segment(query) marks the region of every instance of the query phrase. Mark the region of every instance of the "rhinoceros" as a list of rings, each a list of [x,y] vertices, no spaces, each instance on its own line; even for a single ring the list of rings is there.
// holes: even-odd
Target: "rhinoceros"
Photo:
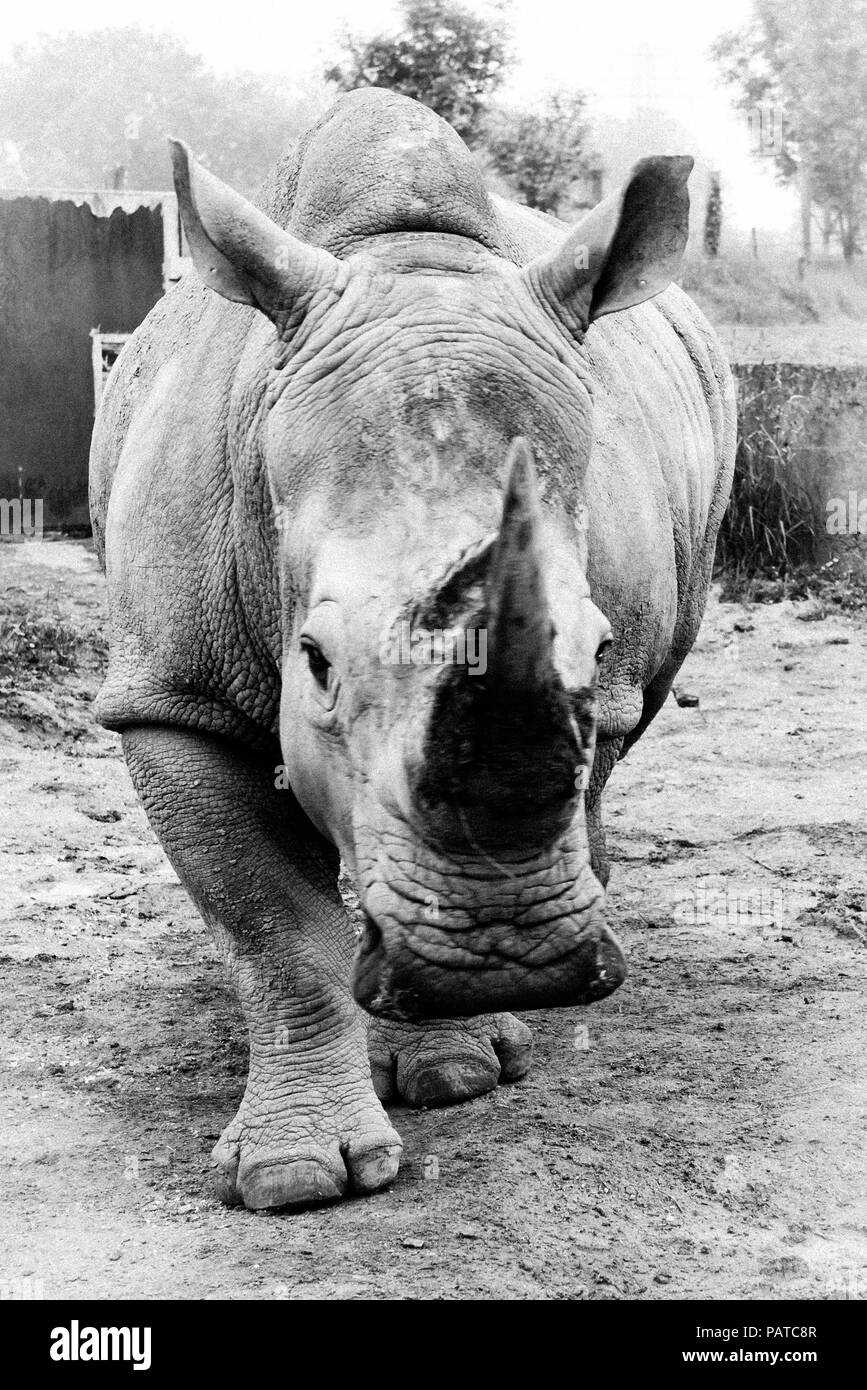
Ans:
[[[509,1010],[591,1003],[617,988],[626,968],[604,899],[609,874],[600,803],[608,774],[658,712],[699,627],[734,459],[734,408],[729,369],[709,324],[674,284],[688,232],[688,157],[644,158],[623,187],[572,227],[488,193],[476,160],[452,128],[420,103],[370,88],[345,95],[277,166],[253,205],[171,142],[176,192],[195,269],[158,303],[120,356],[95,425],[91,464],[91,515],[109,594],[110,659],[96,714],[121,735],[124,757],[149,821],[214,936],[240,998],[249,1033],[249,1077],[240,1108],[213,1150],[222,1198],[257,1210],[300,1207],[382,1188],[395,1178],[402,1145],[382,1102],[435,1106],[473,1097],[527,1072],[532,1034]]]

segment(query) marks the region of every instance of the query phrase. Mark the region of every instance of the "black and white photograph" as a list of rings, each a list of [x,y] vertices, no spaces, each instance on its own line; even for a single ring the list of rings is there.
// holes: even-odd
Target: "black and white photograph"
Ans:
[[[35,0],[4,13],[0,45],[0,809],[2,985],[0,1296],[8,1323],[51,1305],[27,1365],[114,1362],[162,1376],[171,1364],[156,1305],[394,1301],[628,1304],[677,1317],[666,1362],[823,1363],[822,1310],[867,1299],[867,782],[867,0],[615,0],[603,7],[552,0],[320,0],[313,6]]]

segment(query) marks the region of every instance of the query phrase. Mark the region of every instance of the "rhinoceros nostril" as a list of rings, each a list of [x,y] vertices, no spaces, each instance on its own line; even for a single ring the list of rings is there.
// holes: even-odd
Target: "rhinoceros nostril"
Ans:
[[[364,917],[364,923],[358,949],[360,957],[368,957],[379,951],[383,951],[383,934],[376,920],[365,912]]]
[[[357,1001],[372,1011],[380,1001],[383,990],[386,956],[382,931],[375,919],[365,912],[361,935],[357,948],[353,978],[353,992]]]
[[[357,1002],[370,1013],[395,1020],[410,1021],[421,1016],[417,1003],[415,990],[405,988],[394,981],[394,963],[387,955],[383,931],[374,918],[365,912],[363,929],[356,958],[352,984],[353,994]]]

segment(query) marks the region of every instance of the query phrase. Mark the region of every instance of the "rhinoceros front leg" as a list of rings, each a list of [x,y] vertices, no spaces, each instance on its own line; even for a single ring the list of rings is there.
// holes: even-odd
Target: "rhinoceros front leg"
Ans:
[[[241,1107],[213,1150],[221,1197],[254,1209],[292,1207],[333,1200],[348,1191],[369,1192],[388,1184],[396,1175],[402,1145],[374,1093],[368,1062],[364,1021],[348,990],[354,937],[336,888],[336,857],[302,814],[290,793],[273,789],[273,765],[231,741],[170,726],[137,726],[124,732],[123,748],[131,776],[150,821],[180,877],[211,928],[240,998],[249,1031],[250,1055],[249,1078]]]
[[[506,1013],[461,1020],[433,1020],[419,1024],[391,1022],[376,1018],[369,1020],[369,1052],[373,1080],[378,1096],[385,1102],[399,1098],[414,1106],[442,1106],[460,1102],[493,1090],[500,1081],[515,1081],[526,1074],[532,1059],[532,1035],[530,1029],[516,1017]]]

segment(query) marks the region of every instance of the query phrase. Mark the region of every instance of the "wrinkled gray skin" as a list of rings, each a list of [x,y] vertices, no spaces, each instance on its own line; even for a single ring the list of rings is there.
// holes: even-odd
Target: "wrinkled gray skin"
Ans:
[[[602,911],[608,872],[599,800],[612,766],[656,714],[698,629],[733,461],[733,400],[728,369],[708,324],[671,281],[685,239],[687,159],[643,161],[624,190],[573,229],[488,196],[461,140],[425,107],[370,89],[345,96],[271,177],[256,210],[174,147],[176,183],[197,270],[158,304],[124,352],[105,395],[92,446],[92,515],[109,580],[111,667],[97,705],[102,723],[121,732],[130,773],[155,831],[212,930],[240,996],[251,1038],[246,1097],[213,1154],[223,1197],[256,1208],[292,1207],[379,1188],[395,1177],[401,1144],[377,1097],[437,1105],[474,1095],[527,1071],[530,1031],[502,1009],[593,1001],[621,983],[623,959]],[[383,641],[398,623],[487,630],[488,672],[441,664],[401,665],[382,660]],[[359,896],[364,933],[359,946],[335,884],[341,857]],[[274,785],[284,765],[292,790]]]

